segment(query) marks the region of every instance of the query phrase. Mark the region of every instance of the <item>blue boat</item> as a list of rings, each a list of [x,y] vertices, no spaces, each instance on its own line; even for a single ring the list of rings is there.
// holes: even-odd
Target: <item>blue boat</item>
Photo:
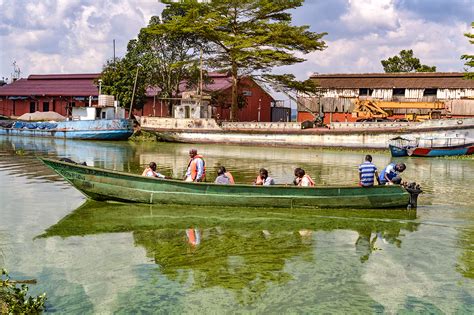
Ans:
[[[421,138],[414,140],[406,139],[399,137],[390,140],[389,147],[393,157],[407,156],[430,157],[451,156],[470,155],[474,154],[474,140],[470,138],[470,140],[463,137],[443,137]]]
[[[114,102],[114,97],[107,95],[99,95],[99,104],[93,107],[91,98],[88,107],[73,107],[70,117],[66,120],[66,118],[54,112],[37,112],[20,116],[25,120],[13,121],[0,121],[0,135],[38,137],[46,137],[66,139],[91,140],[127,140],[133,133],[133,121],[129,119],[125,119],[125,109],[118,106],[118,103]],[[51,121],[43,121],[52,119]]]
[[[78,120],[54,122],[39,122],[17,121],[2,121],[0,124],[0,135],[44,137],[87,140],[124,140],[129,138],[133,133],[133,121],[126,119],[98,119],[96,120]]]
[[[417,144],[416,140],[409,139],[401,137],[395,137],[397,138],[390,139],[389,146],[389,147],[392,157],[401,157],[408,156],[408,150],[417,146]]]

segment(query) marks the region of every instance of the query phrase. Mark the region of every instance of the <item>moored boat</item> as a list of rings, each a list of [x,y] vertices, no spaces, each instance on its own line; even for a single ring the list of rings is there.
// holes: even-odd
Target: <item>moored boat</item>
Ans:
[[[124,140],[129,138],[133,133],[133,124],[132,120],[124,119],[100,119],[96,120],[75,120],[69,121],[47,122],[6,121],[0,122],[0,135],[39,137],[45,137],[88,140]]]
[[[270,186],[234,185],[221,185],[210,183],[191,183],[178,180],[159,179],[92,167],[73,164],[44,158],[39,158],[46,164],[89,198],[96,200],[113,200],[125,202],[134,202],[154,204],[178,204],[224,206],[297,208],[301,207],[322,208],[360,208],[364,209],[381,208],[404,208],[408,206],[416,207],[416,198],[420,191],[415,189],[409,191],[401,186],[378,186],[367,188],[355,186],[326,187],[300,187],[281,185]]]
[[[185,119],[136,116],[142,130],[154,133],[159,140],[169,142],[198,143],[218,143],[248,145],[259,145],[272,146],[357,148],[385,149],[389,140],[396,137],[410,138],[429,137],[436,137],[461,135],[467,138],[474,138],[474,118],[428,120],[421,122],[397,122],[393,121],[381,122],[335,122],[324,128],[310,128],[302,129],[301,123],[291,122],[222,122],[218,124],[214,119]]]
[[[393,139],[389,143],[389,148],[393,157],[407,156],[428,157],[452,156],[469,155],[474,154],[474,140],[470,140],[464,137],[439,137],[419,138],[414,140],[398,137]]]
[[[118,106],[118,103],[114,101],[114,97],[109,95],[99,95],[99,101],[97,105],[92,106],[92,98],[89,98],[89,106],[85,107],[72,107],[69,119],[55,112],[38,112],[26,114],[19,117],[17,121],[13,120],[9,121],[0,121],[0,135],[22,136],[35,137],[47,137],[68,139],[91,140],[124,140],[129,138],[134,132],[133,125],[133,120],[125,118],[125,109]]]

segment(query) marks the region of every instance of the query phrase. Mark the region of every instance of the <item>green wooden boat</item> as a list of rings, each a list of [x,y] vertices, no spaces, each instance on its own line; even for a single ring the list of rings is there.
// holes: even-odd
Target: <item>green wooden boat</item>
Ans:
[[[385,208],[402,208],[416,206],[416,195],[411,195],[404,187],[396,185],[390,186],[376,186],[372,188],[366,188],[354,186],[333,187],[329,186],[319,187],[300,187],[280,185],[271,186],[235,185],[221,185],[210,183],[191,183],[178,180],[154,178],[103,169],[43,158],[39,159],[46,164],[89,198],[100,201],[109,200],[155,204],[174,204],[219,206],[301,208],[307,207],[316,208],[360,208],[364,209]]]

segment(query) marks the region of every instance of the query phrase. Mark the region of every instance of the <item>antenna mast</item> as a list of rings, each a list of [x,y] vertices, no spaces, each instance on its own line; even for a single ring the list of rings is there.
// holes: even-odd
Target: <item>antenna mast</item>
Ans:
[[[21,74],[21,71],[15,60],[14,60],[12,64],[13,68],[13,73],[11,75],[12,79],[11,81],[13,82],[19,79]]]

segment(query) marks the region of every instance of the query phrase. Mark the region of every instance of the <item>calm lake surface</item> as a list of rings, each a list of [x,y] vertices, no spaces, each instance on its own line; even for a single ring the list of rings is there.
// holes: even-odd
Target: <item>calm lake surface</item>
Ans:
[[[266,167],[278,183],[291,183],[293,168],[301,166],[319,183],[327,185],[355,184],[358,178],[357,165],[363,161],[364,153],[256,147],[117,142],[87,142],[0,136],[0,267],[6,267],[13,279],[37,279],[38,283],[29,287],[33,294],[47,292],[47,312],[75,314],[186,313],[305,313],[474,314],[474,160],[402,158],[408,167],[403,179],[418,181],[426,192],[419,197],[419,207],[416,211],[312,210],[251,209],[140,205],[86,201],[85,197],[36,159],[34,156],[65,157],[99,167],[139,174],[149,161],[157,161],[159,172],[181,178],[187,165],[189,148],[195,147],[206,157],[209,179],[213,179],[218,166],[225,165],[239,182],[251,182],[260,167]],[[392,160],[388,153],[373,153],[374,162],[380,169]]]

